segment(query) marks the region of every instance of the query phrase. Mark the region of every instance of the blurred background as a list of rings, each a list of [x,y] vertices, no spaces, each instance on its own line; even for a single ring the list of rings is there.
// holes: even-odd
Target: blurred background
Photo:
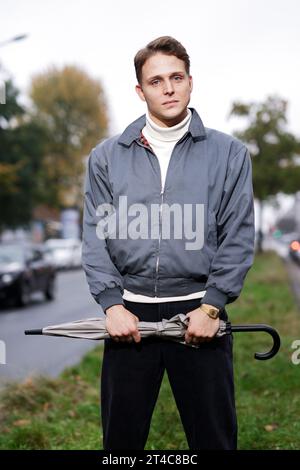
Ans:
[[[6,356],[0,365],[0,385],[12,379],[25,379],[29,374],[40,373],[55,377],[66,367],[78,362],[84,353],[93,347],[89,342],[48,338],[24,338],[23,330],[101,314],[101,309],[90,296],[81,267],[82,204],[85,167],[90,150],[103,138],[123,131],[129,123],[145,112],[145,107],[136,94],[133,60],[136,51],[158,36],[170,35],[182,42],[190,56],[194,88],[190,105],[196,108],[206,126],[238,136],[248,147],[252,156],[255,203],[256,255],[272,251],[284,261],[295,300],[300,306],[300,62],[300,4],[298,0],[226,0],[153,1],[149,3],[136,1],[56,0],[6,0],[1,3],[0,62],[0,339],[5,345]]]

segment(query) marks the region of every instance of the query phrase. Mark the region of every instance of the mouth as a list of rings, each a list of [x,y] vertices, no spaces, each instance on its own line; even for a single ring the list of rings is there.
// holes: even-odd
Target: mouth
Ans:
[[[163,105],[169,105],[178,103],[178,100],[169,100],[171,101],[164,102]]]

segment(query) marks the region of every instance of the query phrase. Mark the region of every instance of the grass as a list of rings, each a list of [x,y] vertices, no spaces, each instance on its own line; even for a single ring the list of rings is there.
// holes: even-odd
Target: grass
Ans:
[[[294,340],[300,338],[300,315],[289,286],[283,261],[274,253],[269,252],[256,257],[254,265],[248,274],[242,295],[238,300],[226,308],[233,323],[267,323],[273,326],[279,331],[282,341],[282,348],[276,357],[266,362],[253,360],[254,351],[263,351],[268,348],[267,339],[264,333],[234,334],[234,352],[236,396],[239,426],[239,449],[300,449],[300,423],[298,416],[300,407],[299,384],[299,376],[300,366],[293,365],[291,359],[292,352],[291,345]],[[31,378],[20,384],[12,383],[1,394],[0,417],[0,449],[101,449],[102,437],[100,422],[99,397],[100,371],[103,350],[101,345],[86,355],[79,365],[67,370],[56,380],[41,377]],[[176,405],[165,373],[158,400],[153,416],[146,449],[188,449]]]

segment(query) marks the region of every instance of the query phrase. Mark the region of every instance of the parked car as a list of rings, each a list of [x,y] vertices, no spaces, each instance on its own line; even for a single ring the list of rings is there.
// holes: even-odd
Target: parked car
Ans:
[[[50,263],[45,259],[41,248],[33,244],[25,243],[21,244],[13,243],[5,243],[0,245],[0,301],[9,300],[13,300],[16,305],[20,306],[24,306],[29,303],[32,292],[40,291],[44,293],[46,300],[52,300],[55,296],[55,285],[56,271]]]
[[[281,233],[281,235],[277,237],[277,240],[281,243],[290,245],[293,241],[297,239],[298,235],[298,233],[296,232],[287,232],[285,233]]]
[[[290,256],[295,262],[300,264],[300,237],[290,242],[289,247],[289,254]]]
[[[43,243],[48,253],[48,258],[57,269],[66,269],[77,268],[82,266],[81,261],[81,241],[76,239],[50,239]]]

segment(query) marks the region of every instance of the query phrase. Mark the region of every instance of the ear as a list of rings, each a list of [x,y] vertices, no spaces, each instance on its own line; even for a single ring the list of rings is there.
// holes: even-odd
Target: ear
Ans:
[[[193,89],[193,80],[192,76],[189,76],[190,91],[191,93]]]
[[[142,101],[146,101],[145,98],[142,88],[138,83],[135,88],[136,91],[138,95]]]

